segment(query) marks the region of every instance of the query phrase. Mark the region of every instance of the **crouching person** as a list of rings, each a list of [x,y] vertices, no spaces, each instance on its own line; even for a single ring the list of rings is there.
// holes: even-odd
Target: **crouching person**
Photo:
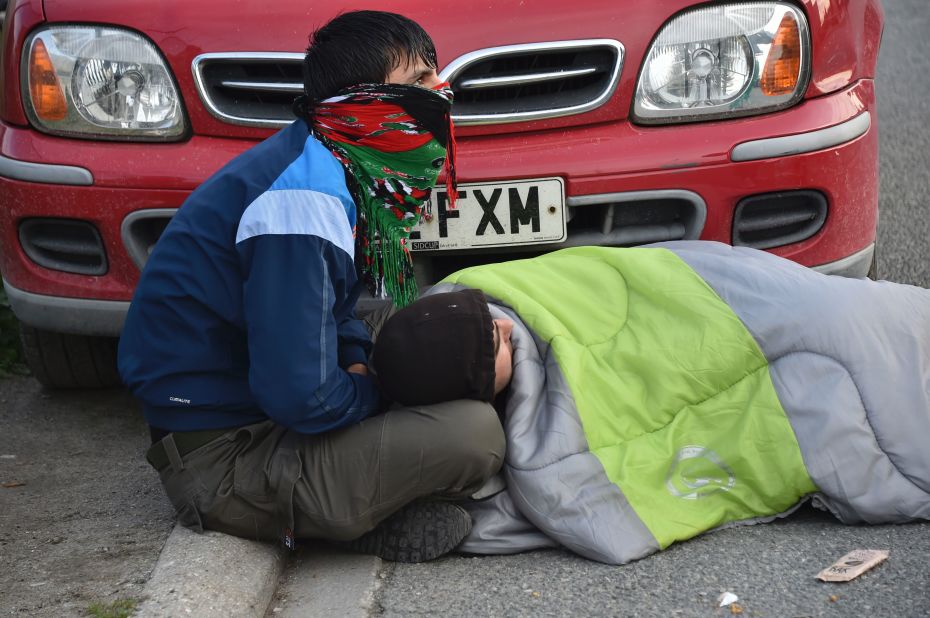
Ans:
[[[355,259],[369,281],[383,281],[394,300],[409,300],[416,291],[398,226],[412,226],[437,179],[451,141],[451,91],[437,79],[435,50],[429,36],[415,23],[397,14],[365,11],[343,14],[315,32],[305,60],[306,93],[295,106],[297,121],[230,162],[190,195],[163,234],[141,276],[120,340],[119,367],[123,380],[142,403],[154,442],[147,453],[184,525],[261,540],[318,538],[348,542],[350,547],[392,560],[423,561],[448,553],[469,533],[469,515],[448,499],[470,495],[500,468],[505,445],[498,416],[488,402],[466,399],[435,405],[397,407],[383,414],[384,401],[367,365],[371,336],[354,312],[359,290]],[[397,368],[406,380],[416,380],[417,366]],[[491,346],[491,327],[482,335]]]

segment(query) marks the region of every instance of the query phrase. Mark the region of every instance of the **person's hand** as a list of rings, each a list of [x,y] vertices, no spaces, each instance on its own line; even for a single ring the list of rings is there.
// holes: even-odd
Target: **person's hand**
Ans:
[[[368,374],[368,369],[366,364],[360,363],[356,363],[349,366],[346,370],[348,373],[352,373],[367,376]]]

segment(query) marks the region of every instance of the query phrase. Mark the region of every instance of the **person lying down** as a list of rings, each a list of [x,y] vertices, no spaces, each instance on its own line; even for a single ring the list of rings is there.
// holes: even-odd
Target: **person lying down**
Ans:
[[[766,252],[705,241],[679,241],[634,248],[574,247],[530,259],[470,268],[453,274],[386,322],[376,340],[372,363],[386,396],[408,406],[462,398],[494,400],[503,418],[507,442],[503,481],[466,506],[474,519],[472,531],[458,550],[476,553],[508,553],[558,545],[605,563],[622,564],[719,527],[763,522],[791,512],[807,499],[845,523],[900,523],[930,517],[930,327],[930,290],[896,283],[824,275]],[[471,316],[482,323],[483,342],[457,336],[456,307],[477,300],[488,305],[488,312]]]

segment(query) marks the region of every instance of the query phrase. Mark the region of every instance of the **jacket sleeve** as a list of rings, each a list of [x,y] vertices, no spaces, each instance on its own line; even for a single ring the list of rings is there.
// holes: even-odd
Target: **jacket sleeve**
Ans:
[[[335,312],[337,317],[338,349],[339,365],[344,368],[356,363],[367,364],[370,351],[372,347],[371,338],[364,322],[356,317],[355,306],[361,287],[354,283],[354,272],[350,280],[353,288],[349,296]]]
[[[256,401],[271,419],[301,433],[321,433],[358,422],[378,411],[380,400],[376,385],[370,377],[347,373],[340,365],[338,322],[333,309],[339,304],[333,284],[333,270],[344,269],[347,261],[340,250],[330,243],[315,236],[300,234],[264,234],[249,238],[238,245],[245,278],[243,297],[250,361],[249,384]]]

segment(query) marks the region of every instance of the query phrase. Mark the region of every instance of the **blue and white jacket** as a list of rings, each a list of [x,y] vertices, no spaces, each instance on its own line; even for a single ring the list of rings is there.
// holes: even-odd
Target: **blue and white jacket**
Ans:
[[[380,398],[373,379],[344,371],[352,363],[366,363],[371,344],[366,329],[353,313],[359,290],[353,259],[356,206],[347,188],[342,165],[309,131],[301,119],[231,161],[191,194],[168,225],[146,264],[129,310],[119,344],[119,369],[122,379],[142,402],[147,423],[172,432],[235,427],[270,419],[301,433],[320,433],[357,422],[378,411]]]

